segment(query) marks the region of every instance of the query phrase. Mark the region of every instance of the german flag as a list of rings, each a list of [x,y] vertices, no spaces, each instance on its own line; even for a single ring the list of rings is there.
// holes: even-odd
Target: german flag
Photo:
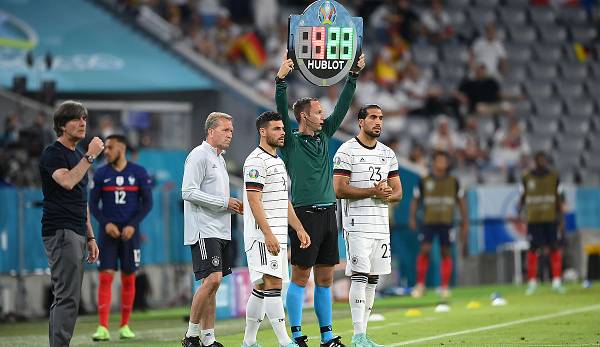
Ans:
[[[267,60],[267,55],[261,41],[255,32],[249,32],[238,37],[234,42],[228,53],[229,59],[235,59],[242,56],[250,63],[258,67],[262,66]]]

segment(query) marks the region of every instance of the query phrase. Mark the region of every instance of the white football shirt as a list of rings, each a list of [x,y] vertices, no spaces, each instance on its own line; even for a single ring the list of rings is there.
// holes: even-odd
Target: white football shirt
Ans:
[[[356,137],[341,145],[334,157],[334,175],[348,177],[350,186],[360,188],[366,188],[373,187],[377,182],[398,176],[398,162],[394,152],[387,146],[378,141],[374,147],[369,147],[361,143]],[[341,199],[342,211],[342,224],[345,232],[357,236],[373,239],[389,239],[389,211],[388,204],[379,199],[369,198],[362,199]]]
[[[247,191],[258,191],[262,192],[262,202],[267,221],[273,233],[278,240],[282,248],[286,248],[287,242],[288,220],[287,216],[288,210],[288,189],[287,174],[283,160],[278,156],[274,156],[264,150],[259,146],[246,158],[243,169],[244,175],[244,183],[243,202],[245,207],[244,220],[244,235],[245,249],[248,250],[252,245],[254,240],[258,240],[264,243],[264,235],[258,226],[252,213],[248,202]]]

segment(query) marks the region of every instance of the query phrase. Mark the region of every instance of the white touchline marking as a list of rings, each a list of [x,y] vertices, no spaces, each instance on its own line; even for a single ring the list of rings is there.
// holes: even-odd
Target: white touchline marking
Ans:
[[[561,311],[554,313],[517,320],[476,328],[442,334],[439,335],[410,340],[388,345],[389,347],[393,347],[407,345],[449,337],[466,334],[474,333],[506,327],[518,324],[531,322],[554,318],[569,315],[591,311],[600,309],[600,305],[595,305],[586,307]]]
[[[425,318],[420,318],[414,319],[407,321],[400,321],[391,323],[387,323],[383,325],[379,325],[374,327],[370,327],[367,329],[368,331],[380,329],[384,329],[384,328],[398,325],[402,325],[422,322],[431,321],[438,319],[439,318],[433,317],[423,317]],[[345,331],[339,332],[344,335],[351,334],[353,334],[354,330],[347,330]],[[320,337],[316,336],[312,336],[308,337],[309,340],[313,340],[320,339]]]

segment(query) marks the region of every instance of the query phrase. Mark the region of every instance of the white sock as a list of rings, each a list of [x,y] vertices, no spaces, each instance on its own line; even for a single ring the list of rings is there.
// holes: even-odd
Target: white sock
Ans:
[[[292,341],[287,333],[285,319],[285,313],[281,296],[281,289],[264,290],[264,301],[266,314],[270,321],[280,346],[285,346],[292,342]]]
[[[201,330],[201,341],[203,345],[208,346],[215,342],[216,340],[216,338],[214,332],[214,328],[212,329]]]
[[[364,322],[364,328],[365,332],[366,332],[374,301],[375,297],[375,291],[378,281],[378,277],[369,277],[368,282],[366,286],[365,293],[365,310],[363,322]]]
[[[256,343],[257,333],[260,327],[261,323],[264,318],[265,314],[264,300],[264,296],[263,292],[256,289],[254,289],[248,300],[246,310],[246,324],[244,337],[244,341],[243,341],[246,346],[250,346]]]
[[[186,337],[195,336],[199,336],[200,329],[199,328],[199,324],[195,324],[190,321],[188,325],[188,329],[186,333]]]
[[[367,275],[359,274],[355,274],[351,276],[351,283],[349,293],[349,301],[354,331],[354,335],[365,333],[366,331],[364,319],[366,304],[365,291],[367,283]]]

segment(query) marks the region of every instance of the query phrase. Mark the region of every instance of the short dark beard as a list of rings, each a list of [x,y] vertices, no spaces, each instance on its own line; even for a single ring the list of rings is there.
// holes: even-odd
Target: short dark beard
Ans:
[[[380,137],[381,133],[381,132],[380,130],[379,134],[377,134],[372,131],[367,131],[366,129],[364,130],[363,130],[365,134],[375,139],[379,137]]]
[[[273,142],[271,139],[267,138],[267,144],[271,146],[276,148],[280,148],[283,147],[283,146],[279,144],[279,140],[277,139],[276,138]]]

